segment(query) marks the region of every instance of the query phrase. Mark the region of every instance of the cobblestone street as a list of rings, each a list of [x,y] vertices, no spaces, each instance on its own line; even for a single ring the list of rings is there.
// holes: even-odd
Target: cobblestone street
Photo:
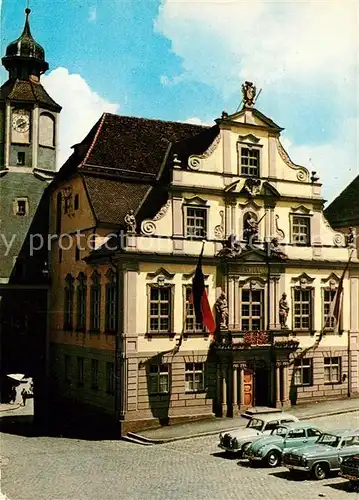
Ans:
[[[72,439],[41,437],[29,437],[2,433],[1,438],[2,472],[2,492],[10,500],[44,499],[49,500],[102,499],[208,499],[212,498],[257,500],[294,499],[300,495],[308,500],[323,497],[330,499],[357,498],[357,494],[350,491],[346,481],[336,476],[320,482],[314,480],[294,481],[283,467],[272,470],[261,468],[250,468],[245,461],[225,458],[217,446],[217,435],[151,446],[142,446],[122,441],[88,441]],[[310,421],[323,428],[341,428],[346,427],[359,428],[359,412],[315,419]]]

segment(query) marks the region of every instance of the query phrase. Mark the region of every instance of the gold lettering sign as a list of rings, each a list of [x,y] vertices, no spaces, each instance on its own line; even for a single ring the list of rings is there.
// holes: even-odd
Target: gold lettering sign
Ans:
[[[265,267],[257,266],[245,266],[240,268],[240,272],[243,274],[256,275],[266,274],[267,272],[266,268]]]

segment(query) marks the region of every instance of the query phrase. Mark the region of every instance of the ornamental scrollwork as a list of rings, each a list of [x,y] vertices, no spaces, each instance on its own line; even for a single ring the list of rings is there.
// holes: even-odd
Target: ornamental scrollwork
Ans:
[[[167,212],[171,204],[171,200],[169,199],[161,208],[154,218],[153,217],[153,221],[157,221],[163,218],[164,216]]]
[[[290,158],[288,154],[285,150],[279,139],[280,138],[276,138],[276,142],[277,150],[280,156],[287,166],[288,166],[293,169],[298,170],[297,175],[297,179],[301,182],[306,182],[309,178],[309,171],[303,167],[294,163]]]
[[[141,232],[146,235],[151,235],[155,234],[156,230],[156,226],[154,222],[150,220],[143,220],[141,224]]]

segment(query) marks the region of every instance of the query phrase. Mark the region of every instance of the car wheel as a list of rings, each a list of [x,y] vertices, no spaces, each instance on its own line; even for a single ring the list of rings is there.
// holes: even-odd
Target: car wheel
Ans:
[[[281,458],[280,453],[276,450],[271,450],[267,455],[265,459],[266,465],[271,468],[276,467],[280,464]]]
[[[327,467],[325,464],[321,463],[317,463],[313,468],[313,474],[316,480],[322,480],[326,478],[327,474]]]

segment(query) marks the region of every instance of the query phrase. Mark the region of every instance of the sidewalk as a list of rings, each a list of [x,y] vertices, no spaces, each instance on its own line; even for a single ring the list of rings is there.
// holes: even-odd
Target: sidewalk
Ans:
[[[148,443],[158,444],[167,442],[217,434],[224,431],[228,431],[240,427],[244,427],[249,420],[239,416],[234,418],[216,418],[187,423],[188,424],[177,424],[170,426],[165,426],[160,428],[141,431],[135,434],[129,432],[129,435],[138,437],[138,439]],[[290,413],[302,420],[307,420],[324,416],[337,415],[350,412],[359,411],[359,398],[319,402],[295,406],[287,410]]]
[[[14,410],[18,409],[20,407],[20,403],[16,403],[12,404],[1,403],[0,406],[0,413],[3,412],[7,411]]]

